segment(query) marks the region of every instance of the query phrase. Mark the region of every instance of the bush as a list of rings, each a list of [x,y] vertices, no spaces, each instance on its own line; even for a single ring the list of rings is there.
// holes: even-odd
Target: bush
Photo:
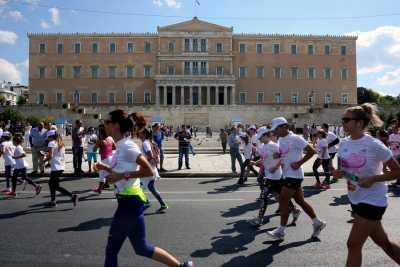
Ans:
[[[27,99],[23,96],[18,96],[17,101],[17,105],[23,105],[27,103]]]
[[[19,112],[11,108],[7,108],[1,113],[0,114],[0,120],[6,122],[9,120],[10,120],[12,124],[21,123],[25,122],[25,119],[23,115]]]

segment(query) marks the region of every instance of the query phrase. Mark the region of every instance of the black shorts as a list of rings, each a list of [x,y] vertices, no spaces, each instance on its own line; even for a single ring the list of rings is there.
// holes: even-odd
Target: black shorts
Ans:
[[[364,203],[361,203],[357,204],[351,204],[352,209],[354,213],[363,218],[369,220],[376,221],[380,221],[382,218],[385,212],[387,207],[381,207],[368,204]]]
[[[296,190],[300,189],[303,179],[300,179],[287,177],[283,179],[283,186],[284,186],[291,189]]]
[[[274,192],[280,194],[282,187],[282,181],[281,179],[279,180],[265,179],[265,185],[269,192]]]

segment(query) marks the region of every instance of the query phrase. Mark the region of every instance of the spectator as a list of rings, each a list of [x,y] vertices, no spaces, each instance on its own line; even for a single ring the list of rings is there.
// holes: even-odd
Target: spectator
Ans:
[[[236,159],[239,163],[242,174],[243,172],[243,162],[242,157],[240,153],[240,143],[241,143],[239,135],[239,128],[232,127],[231,132],[231,133],[228,137],[228,144],[230,148],[231,164],[232,175],[236,175],[237,174],[236,169]]]
[[[98,156],[97,151],[94,150],[94,148],[98,138],[95,132],[93,127],[89,127],[87,137],[87,157],[89,173],[93,172],[92,171],[92,161],[96,164],[98,160]]]
[[[160,171],[163,172],[167,171],[167,170],[163,168],[164,154],[163,145],[164,137],[164,133],[161,129],[160,124],[156,123],[158,124],[154,124],[152,128],[153,132],[153,139],[156,144],[157,144],[159,150],[160,156],[159,154],[160,160]]]
[[[178,166],[178,170],[181,170],[183,162],[183,156],[185,156],[185,164],[187,169],[190,169],[189,158],[189,147],[191,136],[189,132],[186,129],[185,125],[182,125],[179,132],[175,134],[175,139],[177,139],[179,143],[179,151]]]
[[[72,130],[72,143],[73,161],[74,174],[79,175],[85,174],[84,173],[81,167],[82,167],[83,148],[84,142],[84,128],[82,127],[82,123],[80,120],[76,120],[75,125],[75,126]]]
[[[43,122],[40,122],[37,127],[33,128],[30,133],[29,138],[32,154],[32,164],[33,170],[31,174],[32,175],[36,175],[39,169],[41,174],[45,173],[44,172],[44,165],[43,156],[41,152],[42,151],[46,151],[47,148],[46,143],[47,135],[47,131],[44,127],[44,126]]]
[[[227,139],[228,137],[227,133],[224,129],[220,129],[220,137],[221,145],[223,150],[223,154],[227,153],[226,152]]]

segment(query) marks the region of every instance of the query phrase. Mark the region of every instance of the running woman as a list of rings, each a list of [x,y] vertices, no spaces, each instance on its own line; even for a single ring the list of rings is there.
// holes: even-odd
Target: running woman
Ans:
[[[316,136],[316,143],[315,148],[317,152],[317,157],[314,162],[313,167],[313,173],[316,179],[316,183],[313,187],[320,189],[328,189],[330,188],[329,183],[330,185],[330,158],[328,152],[328,146],[327,133],[322,129],[321,129],[317,131]],[[320,182],[318,169],[321,165],[321,163],[323,168],[325,176],[325,179],[321,185],[321,182]]]
[[[337,152],[337,145],[339,144],[340,140],[334,132],[330,131],[329,130],[329,126],[327,123],[323,123],[321,128],[327,133],[328,150],[328,151],[330,158],[330,168],[334,167],[333,166],[333,160]],[[333,180],[332,182],[337,182]]]
[[[282,164],[279,153],[279,148],[278,144],[272,141],[273,136],[271,130],[265,127],[261,127],[257,135],[258,139],[264,145],[260,147],[259,153],[262,158],[257,161],[253,161],[249,164],[254,165],[258,165],[262,163],[264,167],[264,177],[262,185],[262,191],[263,195],[261,199],[261,203],[259,212],[258,217],[251,222],[256,226],[262,226],[264,217],[267,208],[268,202],[268,198],[269,194],[273,194],[277,200],[278,199],[282,188],[282,173],[281,164]],[[291,201],[289,201],[289,208],[292,213],[293,219],[292,224],[295,224],[300,215],[301,211],[295,207]]]
[[[193,266],[192,262],[187,262],[181,263],[174,257],[166,251],[158,247],[155,247],[147,243],[145,232],[145,225],[143,213],[146,197],[140,186],[140,178],[147,177],[153,175],[152,167],[142,154],[139,148],[130,137],[130,134],[142,129],[146,127],[146,122],[143,116],[138,116],[134,113],[129,116],[124,110],[115,110],[109,113],[109,117],[105,122],[106,131],[116,142],[116,151],[113,156],[112,162],[109,166],[100,162],[96,164],[97,168],[101,170],[107,170],[111,174],[106,178],[114,185],[118,206],[111,224],[106,248],[105,267],[113,267],[118,266],[118,253],[126,238],[128,237],[136,253],[162,263],[168,266],[177,267],[188,267]]]
[[[102,123],[99,127],[99,137],[94,147],[94,151],[95,151],[99,150],[100,158],[101,162],[107,165],[111,164],[111,161],[113,153],[113,149],[115,148],[115,144],[113,139],[112,137],[107,135],[105,128],[105,127]],[[107,183],[106,182],[106,178],[109,173],[108,172],[104,170],[100,170],[99,173],[99,184],[97,188],[92,190],[94,192],[100,194],[102,193],[102,190],[109,187]]]
[[[44,161],[50,163],[50,167],[51,169],[49,183],[48,181],[50,192],[51,200],[48,206],[51,207],[56,207],[56,191],[68,196],[71,198],[74,207],[77,205],[78,199],[77,195],[70,192],[64,188],[60,186],[60,177],[63,172],[65,168],[65,159],[64,161],[65,153],[65,147],[62,139],[60,135],[54,130],[50,130],[47,132],[48,146],[48,153],[45,157]]]
[[[168,209],[168,207],[155,187],[155,181],[160,177],[157,170],[157,164],[159,163],[159,159],[155,152],[156,148],[156,144],[152,142],[152,134],[149,130],[145,128],[145,129],[139,131],[137,135],[142,142],[142,150],[147,160],[151,166],[153,171],[153,175],[142,179],[141,180],[143,187],[147,187],[148,189],[158,201],[161,207],[160,207],[159,211],[162,211]],[[147,201],[145,206],[150,208],[150,203],[151,202]]]
[[[246,133],[241,133],[240,137],[243,143],[243,153],[245,161],[244,160],[243,166],[238,183],[239,185],[243,185],[247,180],[249,171],[251,170],[256,176],[258,176],[258,172],[254,169],[253,165],[250,165],[250,162],[253,156],[253,152],[254,148],[252,143],[250,142],[249,137]]]
[[[20,177],[35,188],[36,195],[38,195],[39,194],[41,190],[41,186],[34,183],[29,177],[28,179],[26,171],[27,169],[27,164],[25,160],[26,155],[24,151],[22,146],[23,140],[22,136],[18,135],[13,138],[15,147],[13,158],[15,161],[15,167],[12,179],[12,189],[11,191],[6,193],[6,195],[11,196],[16,196],[16,191],[17,181],[18,177]]]
[[[393,180],[400,176],[400,165],[393,157],[391,151],[380,141],[365,133],[368,126],[371,122],[375,126],[382,126],[382,122],[376,113],[377,107],[371,104],[367,103],[360,106],[347,108],[342,117],[343,128],[349,136],[340,142],[338,154],[339,160],[339,169],[333,173],[337,178],[346,177],[347,179],[348,195],[352,208],[355,213],[355,220],[348,238],[347,245],[348,249],[347,266],[352,267],[361,266],[362,262],[362,247],[369,236],[390,257],[398,264],[400,264],[400,246],[388,238],[381,222],[382,217],[387,207],[387,188],[385,181]],[[385,163],[389,170],[383,174],[382,168]]]
[[[5,169],[6,187],[6,189],[2,191],[6,193],[12,191],[11,188],[12,170],[15,164],[15,160],[13,158],[15,147],[12,141],[11,140],[11,136],[10,132],[6,131],[4,131],[1,138],[2,142],[0,148],[0,156],[3,156]]]
[[[396,121],[396,122],[392,129],[392,132],[389,136],[389,138],[388,143],[391,150],[395,159],[400,163],[400,123]],[[396,187],[400,188],[400,177],[397,177],[397,181],[394,183],[392,184]]]
[[[304,199],[304,194],[301,185],[304,178],[304,172],[301,166],[313,156],[315,152],[311,145],[306,142],[303,137],[293,134],[289,129],[288,121],[282,117],[272,119],[272,129],[278,137],[278,143],[282,162],[283,184],[280,196],[280,212],[281,218],[280,227],[279,227],[272,231],[267,232],[271,237],[277,240],[283,240],[285,235],[285,231],[289,215],[289,202],[293,197],[296,202],[311,219],[312,220],[313,230],[312,237],[318,237],[321,231],[326,227],[326,223],[321,221],[316,215],[313,209]],[[303,151],[306,150],[306,154],[303,158]]]

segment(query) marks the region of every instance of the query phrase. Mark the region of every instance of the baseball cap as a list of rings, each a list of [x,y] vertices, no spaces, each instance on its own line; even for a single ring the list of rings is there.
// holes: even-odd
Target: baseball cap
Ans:
[[[258,129],[257,134],[257,139],[259,139],[264,135],[272,131],[270,130],[272,129],[270,129],[266,127],[262,127]]]
[[[272,120],[271,122],[272,126],[271,130],[273,131],[278,127],[285,124],[288,124],[287,120],[283,117],[277,117],[273,119]]]

